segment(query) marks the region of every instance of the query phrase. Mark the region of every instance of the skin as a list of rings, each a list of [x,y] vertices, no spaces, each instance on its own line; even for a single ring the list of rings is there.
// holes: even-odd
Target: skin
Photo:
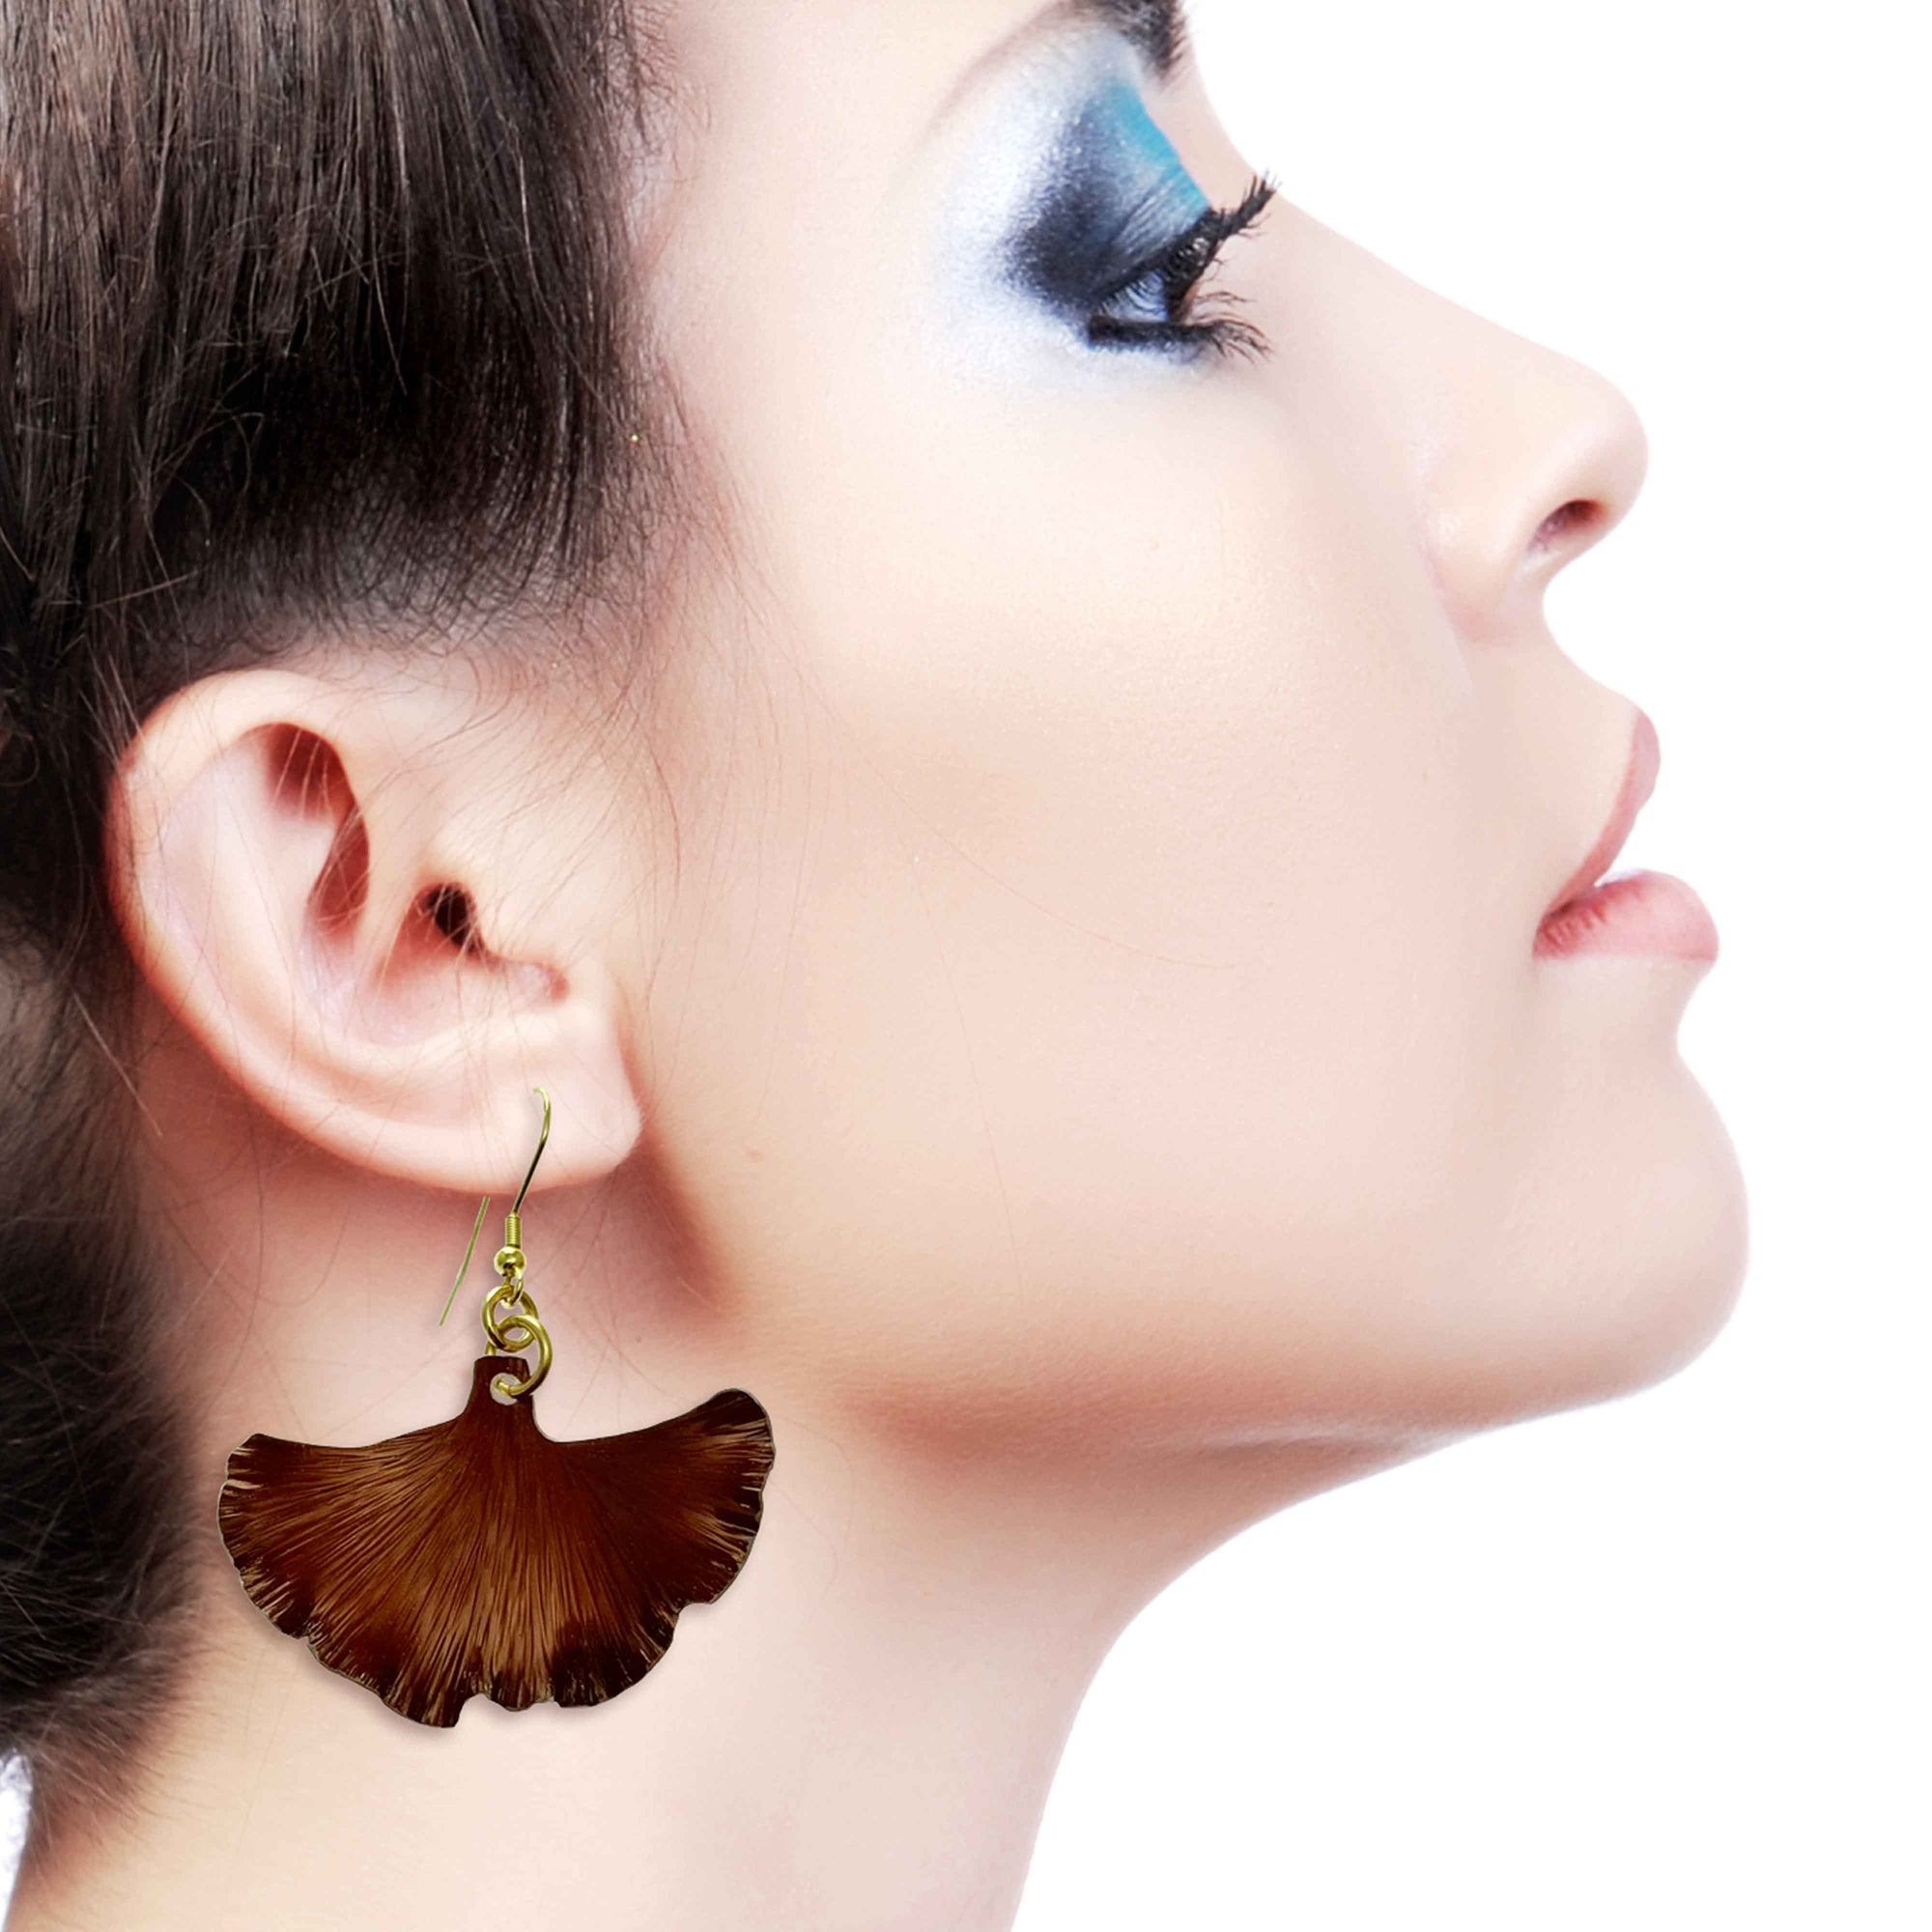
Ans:
[[[488,650],[405,659],[299,637],[280,663],[205,679],[151,717],[116,785],[115,893],[145,977],[141,1162],[181,1305],[208,1527],[199,1658],[135,1816],[23,1873],[15,1927],[664,1926],[995,1928],[1010,1924],[1049,1781],[1086,1685],[1121,1630],[1166,1581],[1239,1529],[1299,1498],[1492,1425],[1638,1388],[1689,1361],[1725,1319],[1745,1266],[1745,1201],[1728,1139],[1675,1046],[1703,960],[1532,953],[1537,920],[1602,829],[1625,774],[1635,707],[1567,660],[1543,621],[1544,586],[1628,510],[1645,463],[1631,407],[1597,375],[1437,299],[1279,198],[1215,271],[1273,351],[1190,368],[1031,342],[978,294],[968,242],[1056,64],[1119,60],[1121,43],[1023,0],[706,0],[669,21],[694,116],[648,241],[651,291],[726,545],[697,546],[669,609],[641,631],[606,612],[589,642],[649,675],[511,682]],[[524,1213],[531,1280],[558,1351],[536,1412],[558,1438],[637,1429],[737,1384],[770,1409],[778,1458],[751,1561],[641,1686],[592,1711],[468,1709],[453,1732],[413,1727],[272,1630],[243,1598],[213,1523],[227,1451],[252,1431],[362,1443],[453,1414],[466,1391],[487,1263],[435,1326],[479,1195],[495,1194],[483,1255],[534,1146],[542,1083],[556,1119]],[[1185,66],[1144,99],[1210,200],[1237,201],[1250,177]],[[459,956],[416,903],[443,881],[469,894],[486,949]],[[367,867],[330,865],[355,810]]]

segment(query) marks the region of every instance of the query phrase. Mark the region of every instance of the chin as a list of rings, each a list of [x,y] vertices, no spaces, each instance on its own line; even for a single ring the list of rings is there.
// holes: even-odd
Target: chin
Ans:
[[[1746,1185],[1732,1141],[1708,1097],[1687,1074],[1683,1101],[1670,1130],[1659,1133],[1644,1169],[1591,1241],[1575,1240],[1568,1278],[1551,1283],[1551,1306],[1565,1318],[1549,1334],[1542,1374],[1527,1378],[1525,1415],[1588,1405],[1641,1390],[1672,1378],[1702,1354],[1725,1325],[1739,1299],[1747,1268],[1748,1230]]]
[[[1747,1267],[1747,1218],[1745,1183],[1731,1140],[1708,1097],[1681,1066],[1668,1095],[1654,1091],[1621,1122],[1626,1131],[1585,1145],[1573,1140],[1545,1171],[1522,1178],[1513,1210],[1493,1216],[1493,1244],[1465,1241],[1401,1328],[1402,1346],[1371,1357],[1366,1337],[1354,1358],[1355,1386],[1388,1421],[1451,1437],[1632,1394],[1674,1377],[1709,1348],[1735,1308]]]

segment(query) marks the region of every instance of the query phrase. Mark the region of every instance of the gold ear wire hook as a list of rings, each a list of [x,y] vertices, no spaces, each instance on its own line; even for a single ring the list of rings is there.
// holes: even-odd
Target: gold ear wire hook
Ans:
[[[504,1249],[516,1251],[521,1261],[521,1207],[548,1139],[552,1118],[552,1103],[546,1091],[538,1087],[531,1089],[543,1101],[543,1123],[537,1147],[511,1209],[506,1216]],[[486,1194],[481,1201],[464,1260],[437,1325],[442,1325],[469,1266],[482,1219],[492,1197]]]

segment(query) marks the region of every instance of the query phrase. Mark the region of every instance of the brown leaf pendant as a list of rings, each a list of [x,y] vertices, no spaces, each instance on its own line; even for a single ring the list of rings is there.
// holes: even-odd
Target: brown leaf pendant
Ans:
[[[745,1390],[726,1389],[671,1420],[615,1436],[554,1442],[539,1430],[528,1399],[498,1401],[491,1378],[528,1375],[523,1358],[493,1352],[475,1360],[468,1405],[455,1418],[361,1447],[316,1446],[256,1433],[230,1455],[218,1509],[220,1531],[249,1598],[283,1633],[306,1640],[323,1664],[364,1685],[401,1715],[430,1726],[454,1726],[467,1698],[479,1692],[511,1711],[550,1698],[562,1706],[597,1704],[638,1682],[666,1652],[684,1605],[716,1600],[740,1573],[758,1526],[774,1448],[767,1411]]]

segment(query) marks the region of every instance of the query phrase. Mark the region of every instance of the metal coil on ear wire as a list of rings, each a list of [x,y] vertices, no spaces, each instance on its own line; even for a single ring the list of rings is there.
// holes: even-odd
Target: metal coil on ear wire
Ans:
[[[485,1298],[481,1319],[495,1352],[519,1353],[534,1343],[538,1350],[538,1364],[520,1383],[502,1377],[492,1378],[492,1388],[512,1399],[526,1395],[544,1380],[552,1366],[553,1350],[550,1336],[539,1316],[536,1302],[520,1278],[500,1280]]]

